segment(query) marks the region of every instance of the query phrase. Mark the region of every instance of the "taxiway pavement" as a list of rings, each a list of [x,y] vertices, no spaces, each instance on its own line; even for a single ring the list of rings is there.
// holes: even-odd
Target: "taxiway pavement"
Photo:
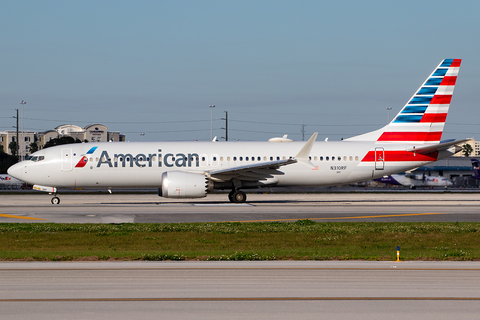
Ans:
[[[294,221],[300,219],[310,219],[316,221],[435,221],[450,222],[463,221],[476,222],[480,221],[480,194],[476,193],[376,193],[266,194],[248,194],[248,202],[243,204],[233,204],[228,201],[226,194],[215,194],[199,199],[186,199],[182,200],[161,198],[154,194],[91,194],[85,193],[61,195],[61,202],[58,206],[50,204],[50,195],[40,193],[10,194],[0,195],[0,222],[106,223],[168,223],[191,222],[256,221]]]

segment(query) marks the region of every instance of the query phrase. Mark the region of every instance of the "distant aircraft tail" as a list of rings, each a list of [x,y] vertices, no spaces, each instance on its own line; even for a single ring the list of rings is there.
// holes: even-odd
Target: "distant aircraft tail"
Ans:
[[[459,69],[461,63],[461,59],[445,59],[438,66],[402,109],[390,123],[381,129],[357,136],[346,139],[348,141],[373,141],[384,142],[426,144],[435,144],[440,142],[454,89]]]
[[[480,170],[479,165],[480,167],[480,161],[476,159],[471,159],[472,166],[473,170],[474,173],[472,177],[476,179],[480,179]]]

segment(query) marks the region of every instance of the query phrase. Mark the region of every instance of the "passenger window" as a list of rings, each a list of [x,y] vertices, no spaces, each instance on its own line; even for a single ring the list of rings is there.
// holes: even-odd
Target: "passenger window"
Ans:
[[[239,160],[242,161],[243,161],[243,157],[239,157]]]
[[[335,156],[332,156],[331,160],[334,161],[335,160]]]
[[[329,157],[327,155],[326,157],[326,161],[329,161]]]
[[[261,161],[261,157],[257,157],[257,160],[260,161]]]
[[[317,156],[314,156],[314,161],[317,161]]]
[[[358,156],[355,156],[355,161],[358,161],[359,160]]]
[[[223,155],[221,158],[220,156],[220,161],[224,161]]]
[[[319,157],[320,161],[323,161],[323,156],[321,156]]]
[[[248,161],[249,159],[249,157],[245,157],[245,160]]]
[[[271,155],[270,157],[270,161],[273,161],[273,157]]]
[[[228,155],[227,160],[228,161],[230,161],[230,157]]]
[[[353,157],[351,155],[349,158],[350,161],[353,161]]]
[[[237,157],[233,157],[233,161],[236,161],[237,159]]]

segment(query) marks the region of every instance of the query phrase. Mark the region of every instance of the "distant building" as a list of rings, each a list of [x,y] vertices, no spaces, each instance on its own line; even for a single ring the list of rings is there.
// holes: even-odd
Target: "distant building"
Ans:
[[[107,127],[102,124],[92,124],[82,128],[78,126],[70,124],[64,124],[66,125],[61,125],[55,128],[59,135],[60,136],[69,136],[75,139],[78,139],[83,142],[96,142],[119,141],[125,141],[125,136],[117,132],[109,132]]]
[[[24,131],[23,133],[19,131],[19,141],[18,145],[19,149],[19,154],[22,154],[22,139],[23,141],[23,155],[28,154],[29,152],[29,145],[33,142],[35,142],[35,132],[31,131]],[[12,154],[11,150],[9,148],[9,144],[12,142],[16,142],[17,136],[16,131],[4,131],[0,133],[0,145],[2,146],[5,153]]]
[[[124,135],[117,131],[109,132],[107,127],[102,124],[92,124],[83,128],[79,126],[71,124],[66,124],[56,127],[55,129],[42,132],[24,131],[25,133],[19,132],[20,147],[22,139],[24,139],[24,155],[29,153],[29,145],[34,141],[41,150],[46,143],[53,139],[65,136],[69,136],[75,139],[77,139],[83,142],[96,142],[119,141],[125,141],[125,135]],[[12,153],[8,146],[12,141],[16,141],[16,131],[5,131],[0,133],[0,145],[3,146],[3,151],[11,155]]]
[[[453,182],[455,187],[478,187],[480,184],[480,180],[472,178],[473,172],[471,160],[475,156],[469,157],[456,157],[452,156],[420,167],[412,172],[416,174],[424,174],[430,176],[435,176],[437,175],[445,177]]]
[[[37,134],[37,144],[39,147],[39,149],[43,148],[44,145],[51,140],[59,137],[58,132],[55,130],[47,130],[49,131],[39,132]]]

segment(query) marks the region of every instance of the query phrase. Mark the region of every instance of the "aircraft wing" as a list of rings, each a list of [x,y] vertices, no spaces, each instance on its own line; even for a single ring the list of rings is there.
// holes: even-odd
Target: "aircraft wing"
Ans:
[[[461,140],[453,141],[422,147],[414,147],[407,150],[407,151],[422,154],[430,154],[436,152],[444,151],[452,147],[456,148],[455,149],[455,153],[456,153],[462,150],[462,147],[458,146],[472,139],[463,139]]]
[[[211,178],[226,181],[233,179],[255,181],[270,178],[274,175],[284,174],[276,169],[290,164],[297,163],[297,159],[287,159],[285,160],[280,160],[276,161],[264,162],[242,166],[231,168],[219,170],[214,170],[207,173]]]
[[[281,160],[257,163],[249,165],[241,166],[220,170],[214,170],[207,172],[207,175],[214,180],[223,181],[227,181],[232,179],[253,181],[264,180],[269,178],[273,178],[274,175],[283,175],[283,172],[279,171],[278,168],[299,162],[309,167],[314,168],[316,167],[309,162],[309,155],[318,134],[315,132],[305,144],[296,156],[293,158]]]

